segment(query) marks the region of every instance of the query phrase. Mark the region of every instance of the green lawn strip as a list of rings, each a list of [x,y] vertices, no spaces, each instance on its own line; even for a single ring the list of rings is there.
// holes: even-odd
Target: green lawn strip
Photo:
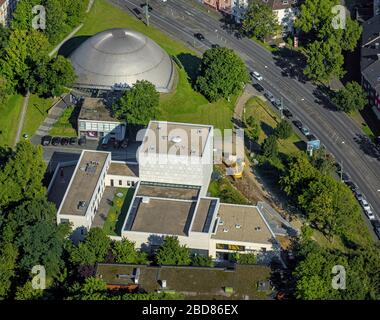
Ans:
[[[26,112],[24,125],[22,133],[30,136],[34,135],[37,130],[47,116],[48,115],[48,111],[53,104],[55,99],[53,98],[49,98],[47,99],[38,97],[37,95],[31,95],[29,101],[27,112]]]
[[[78,110],[79,109],[72,106],[70,106],[65,109],[57,121],[50,130],[49,134],[53,136],[58,136],[73,137],[77,136],[76,125],[76,119]]]
[[[281,120],[279,116],[275,112],[271,110],[268,104],[257,97],[253,97],[247,102],[246,107],[246,117],[252,116],[257,119],[260,123],[262,128],[258,142],[261,144],[267,137],[269,135],[273,133],[276,126]],[[296,153],[300,151],[299,147],[296,145],[300,145],[302,141],[294,131],[292,135],[289,139],[279,139],[279,151],[287,154]]]
[[[110,209],[106,220],[103,226],[103,230],[104,230],[106,234],[114,236],[121,235],[122,225],[124,221],[130,205],[135,189],[133,188],[118,188],[113,199],[113,205]],[[122,193],[123,197],[120,198],[116,196],[118,193]]]
[[[0,146],[8,146],[12,147],[13,145],[16,134],[20,115],[24,98],[22,95],[12,95],[2,104],[0,104]]]

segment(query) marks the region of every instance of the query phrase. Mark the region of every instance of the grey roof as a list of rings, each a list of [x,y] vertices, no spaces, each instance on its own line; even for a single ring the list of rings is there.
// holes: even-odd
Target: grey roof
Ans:
[[[138,80],[147,80],[154,84],[159,92],[170,92],[173,86],[175,69],[173,62],[167,53],[153,41],[144,35],[129,29],[110,29],[97,34],[87,40],[73,52],[70,58],[77,74],[76,86],[84,88],[106,89],[110,89],[119,84],[124,84],[131,86]]]
[[[369,66],[378,60],[378,54],[380,54],[380,45],[376,45],[376,43],[380,43],[380,15],[372,18],[363,23],[362,43],[361,54],[361,68],[362,72]]]
[[[378,92],[380,92],[380,60],[377,60],[377,61],[368,66],[362,73],[362,74],[369,83],[371,84],[372,88]]]

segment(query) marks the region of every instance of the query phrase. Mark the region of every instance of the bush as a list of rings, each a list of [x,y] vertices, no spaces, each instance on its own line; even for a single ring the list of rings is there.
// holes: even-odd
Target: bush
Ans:
[[[293,131],[292,127],[288,121],[284,120],[282,120],[277,126],[275,130],[275,134],[278,138],[283,139],[287,139],[291,136]]]

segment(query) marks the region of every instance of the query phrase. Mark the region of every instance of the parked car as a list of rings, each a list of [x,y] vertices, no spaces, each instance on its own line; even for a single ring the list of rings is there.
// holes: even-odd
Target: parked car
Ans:
[[[76,145],[78,141],[77,137],[71,137],[69,141],[69,144],[72,145]]]
[[[308,128],[303,126],[301,129],[302,133],[306,136],[310,135],[310,132]]]
[[[316,136],[312,134],[308,134],[310,135],[307,135],[307,139],[310,141],[313,141],[318,140]]]
[[[69,143],[69,138],[63,137],[61,140],[61,145],[68,145]]]
[[[354,182],[350,181],[346,181],[345,184],[353,191],[355,191],[357,188],[357,186]]]
[[[303,125],[301,121],[297,120],[294,120],[293,123],[298,129],[302,129]]]
[[[356,198],[359,202],[363,199],[363,196],[360,190],[358,189],[357,188],[354,192],[354,194]]]
[[[284,116],[288,118],[292,118],[293,116],[293,115],[289,109],[283,109],[283,112]]]
[[[81,136],[78,141],[78,144],[81,146],[86,144],[86,136]]]
[[[202,35],[204,34],[199,33],[195,33],[194,36],[196,38],[201,41],[204,41],[205,39],[206,38]]]
[[[257,71],[253,71],[252,73],[251,71],[251,77],[259,81],[262,81],[263,79],[263,78]]]
[[[350,177],[347,173],[343,172],[341,176],[342,177],[342,181],[346,183],[348,181],[350,181]]]
[[[365,211],[370,210],[370,206],[367,200],[363,198],[362,198],[360,202],[361,202],[361,205],[362,207]]]
[[[103,137],[101,141],[101,144],[102,148],[106,148],[107,147],[109,142],[109,138],[107,137]]]
[[[50,145],[51,141],[52,141],[52,137],[47,135],[47,136],[42,137],[41,142],[41,143],[43,146],[47,146]]]
[[[266,91],[264,95],[270,102],[273,102],[275,99],[273,95],[270,91]]]
[[[260,84],[258,83],[254,83],[253,86],[256,90],[260,92],[264,92],[265,91],[264,87]]]
[[[380,239],[380,221],[375,219],[371,221],[374,228],[374,230],[378,238]]]
[[[220,48],[220,45],[218,44],[212,44],[211,47],[214,48]]]
[[[367,216],[370,220],[375,220],[376,218],[373,212],[372,211],[371,207],[370,209],[365,211],[365,212]]]
[[[280,110],[282,109],[282,103],[280,99],[276,99],[272,102],[275,107]]]
[[[59,137],[54,137],[51,142],[52,145],[55,146],[59,145],[61,142],[61,138]]]

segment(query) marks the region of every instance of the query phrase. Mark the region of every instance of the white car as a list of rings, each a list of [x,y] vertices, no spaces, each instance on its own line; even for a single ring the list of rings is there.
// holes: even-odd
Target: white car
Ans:
[[[367,216],[370,220],[375,220],[375,216],[371,209],[366,210],[365,212]]]
[[[263,78],[258,72],[254,71],[252,72],[251,73],[252,77],[259,81],[263,80]]]
[[[362,198],[361,201],[362,208],[366,211],[370,210],[370,206],[366,199]]]

